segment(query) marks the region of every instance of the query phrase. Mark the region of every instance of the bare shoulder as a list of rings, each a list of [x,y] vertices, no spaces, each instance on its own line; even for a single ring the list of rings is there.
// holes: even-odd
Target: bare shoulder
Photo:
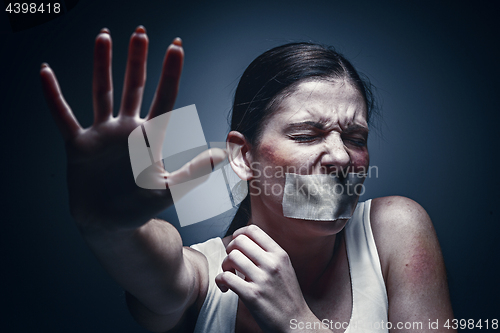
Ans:
[[[400,196],[390,196],[373,199],[372,201],[370,215],[372,227],[393,229],[395,233],[402,230],[400,229],[425,229],[432,228],[432,223],[425,209],[418,203],[408,198]]]
[[[389,317],[402,321],[419,318],[426,322],[430,319],[439,319],[444,321],[453,317],[448,291],[445,268],[438,240],[431,220],[424,208],[416,202],[408,198],[395,196],[373,199],[370,214],[372,230],[379,255],[389,300]]]
[[[387,276],[390,265],[397,261],[411,260],[416,265],[418,260],[423,264],[428,261],[426,256],[441,256],[438,242],[432,222],[429,216],[423,207],[416,202],[408,198],[400,196],[390,196],[374,199],[372,201],[370,216],[372,230],[379,254],[385,277]]]

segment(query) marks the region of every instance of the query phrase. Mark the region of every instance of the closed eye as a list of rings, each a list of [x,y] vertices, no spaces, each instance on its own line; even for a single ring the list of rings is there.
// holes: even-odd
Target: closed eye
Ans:
[[[320,138],[319,137],[318,135],[290,135],[289,137],[293,140],[297,142],[301,142],[305,143],[308,142],[312,142]]]
[[[346,141],[355,145],[359,147],[365,147],[367,144],[366,140],[361,138],[357,138],[349,137],[348,138],[344,138],[344,141]]]

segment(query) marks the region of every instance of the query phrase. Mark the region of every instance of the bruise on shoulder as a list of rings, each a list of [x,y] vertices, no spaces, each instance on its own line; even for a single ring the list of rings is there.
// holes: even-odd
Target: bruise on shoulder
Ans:
[[[388,278],[394,284],[400,285],[402,283],[414,286],[431,283],[444,272],[441,253],[435,232],[429,217],[422,207],[410,199],[399,197],[385,197],[378,201],[372,216],[372,226],[376,240],[381,244],[379,253],[382,263],[387,269]]]

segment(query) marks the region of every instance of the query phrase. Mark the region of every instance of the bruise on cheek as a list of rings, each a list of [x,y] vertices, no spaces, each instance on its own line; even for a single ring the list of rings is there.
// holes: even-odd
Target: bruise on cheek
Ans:
[[[276,149],[276,147],[268,144],[261,144],[259,148],[259,159],[260,159],[271,162],[273,165],[277,166],[281,166],[286,165],[287,159],[287,155],[286,153]]]
[[[369,156],[367,152],[366,153],[360,154],[352,154],[350,155],[351,159],[351,163],[352,167],[354,170],[351,171],[356,172],[368,172],[369,162]]]

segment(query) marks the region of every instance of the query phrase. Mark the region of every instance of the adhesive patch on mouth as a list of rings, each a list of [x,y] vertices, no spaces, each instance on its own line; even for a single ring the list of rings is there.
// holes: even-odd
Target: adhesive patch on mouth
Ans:
[[[366,175],[358,173],[348,173],[345,178],[340,178],[335,175],[322,174],[306,175],[302,175],[290,173],[286,173],[286,179],[282,204],[284,216],[293,218],[310,220],[327,221],[331,221],[341,219],[350,219],[354,212],[360,195],[364,192],[363,185]]]

